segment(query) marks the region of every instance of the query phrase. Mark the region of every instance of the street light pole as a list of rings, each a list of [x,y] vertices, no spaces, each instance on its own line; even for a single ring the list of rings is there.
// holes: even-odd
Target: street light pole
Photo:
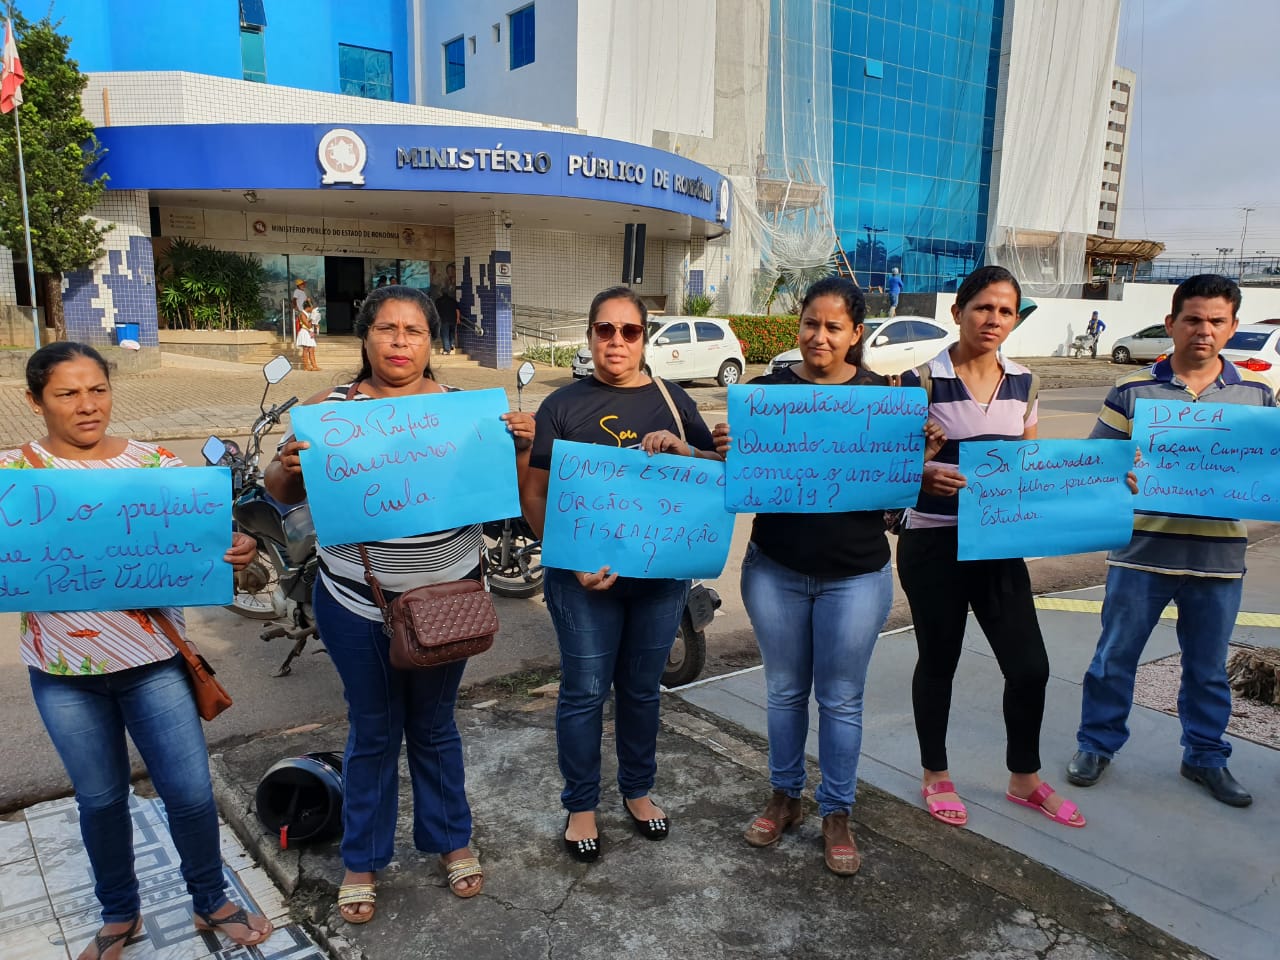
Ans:
[[[875,235],[887,231],[888,228],[875,226],[864,224],[863,227],[867,234],[868,252],[868,266],[867,285],[869,289],[872,285],[872,276],[874,261],[874,239]]]
[[[1245,240],[1247,236],[1247,231],[1249,216],[1256,208],[1251,206],[1246,206],[1242,208],[1244,215],[1244,219],[1239,250],[1240,250],[1239,272],[1238,281],[1243,281],[1244,275]]]

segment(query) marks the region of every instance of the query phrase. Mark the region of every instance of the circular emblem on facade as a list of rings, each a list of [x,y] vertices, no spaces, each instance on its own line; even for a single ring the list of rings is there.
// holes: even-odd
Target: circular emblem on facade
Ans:
[[[267,224],[261,219],[253,220],[252,228],[255,234],[262,235],[267,232]]]
[[[324,172],[321,183],[327,185],[342,183],[357,185],[365,184],[362,172],[367,160],[367,148],[361,137],[353,131],[342,128],[336,128],[326,133],[320,140],[318,148],[318,160]]]
[[[730,194],[730,188],[727,179],[721,179],[718,189],[717,196],[717,212],[716,219],[718,223],[723,223],[727,222],[729,210]]]

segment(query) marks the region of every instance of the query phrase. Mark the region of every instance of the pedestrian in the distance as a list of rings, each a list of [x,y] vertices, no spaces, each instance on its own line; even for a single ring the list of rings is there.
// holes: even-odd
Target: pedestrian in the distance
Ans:
[[[1106,328],[1106,323],[1101,319],[1099,311],[1094,310],[1086,329],[1086,333],[1091,339],[1090,345],[1091,353],[1091,358],[1096,359],[1098,351],[1100,337]]]
[[[953,827],[967,824],[967,813],[949,773],[946,743],[953,682],[962,649],[969,609],[975,614],[1004,676],[1003,711],[1007,740],[1008,800],[1035,810],[1067,827],[1083,827],[1086,821],[1077,808],[1040,779],[1039,740],[1050,666],[1036,615],[1027,567],[1023,559],[958,560],[957,494],[967,483],[957,466],[961,441],[1034,439],[1037,432],[1036,376],[1000,354],[999,348],[1018,323],[1021,291],[1016,279],[1003,267],[987,266],[975,270],[961,283],[951,315],[959,328],[959,340],[927,364],[903,375],[903,386],[923,385],[930,398],[930,418],[939,424],[948,438],[935,460],[925,464],[922,492],[916,507],[906,512],[897,555],[899,577],[910,604],[919,654],[912,682],[912,703],[922,762],[922,797],[932,817]]]
[[[893,267],[887,282],[887,289],[890,300],[890,306],[888,315],[890,318],[895,317],[900,298],[903,288],[903,284],[898,267]]]
[[[311,301],[307,300],[303,305],[301,310],[297,315],[296,345],[301,350],[303,369],[309,371],[320,371],[316,358],[316,335],[318,328],[318,312]]]
[[[1176,631],[1183,660],[1178,714],[1182,727],[1182,776],[1206,787],[1216,800],[1237,807],[1249,806],[1253,798],[1227,769],[1232,746],[1223,738],[1231,715],[1231,691],[1225,668],[1228,645],[1239,609],[1246,562],[1247,530],[1241,521],[1157,513],[1143,510],[1139,499],[1130,544],[1109,554],[1101,633],[1093,659],[1084,678],[1077,752],[1067,767],[1067,780],[1082,787],[1095,784],[1129,737],[1127,720],[1131,710],[1138,659],[1168,603],[1177,605]],[[1220,352],[1237,329],[1241,293],[1235,281],[1207,273],[1191,277],[1177,287],[1164,325],[1175,346],[1171,354],[1147,368],[1121,378],[1108,394],[1090,437],[1117,439],[1131,438],[1135,403],[1139,398],[1173,402],[1276,407],[1275,390],[1257,374],[1220,358]]]

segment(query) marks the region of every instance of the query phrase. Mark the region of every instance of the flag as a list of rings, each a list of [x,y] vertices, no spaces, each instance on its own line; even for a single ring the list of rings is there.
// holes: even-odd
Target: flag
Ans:
[[[6,20],[3,53],[3,67],[0,71],[0,113],[8,113],[23,102],[20,88],[25,79],[13,33],[11,20]]]

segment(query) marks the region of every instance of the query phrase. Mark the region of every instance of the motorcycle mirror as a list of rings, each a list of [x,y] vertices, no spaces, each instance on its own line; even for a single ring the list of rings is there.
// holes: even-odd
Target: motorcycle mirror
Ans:
[[[216,436],[210,436],[202,447],[201,452],[204,459],[209,465],[217,465],[227,451],[227,445]]]
[[[273,385],[283,380],[292,371],[292,365],[289,359],[283,355],[278,355],[263,366],[264,377],[268,383]]]
[[[525,361],[520,366],[517,371],[517,380],[518,388],[522,388],[527,385],[534,379],[535,373],[535,368],[531,362]]]

